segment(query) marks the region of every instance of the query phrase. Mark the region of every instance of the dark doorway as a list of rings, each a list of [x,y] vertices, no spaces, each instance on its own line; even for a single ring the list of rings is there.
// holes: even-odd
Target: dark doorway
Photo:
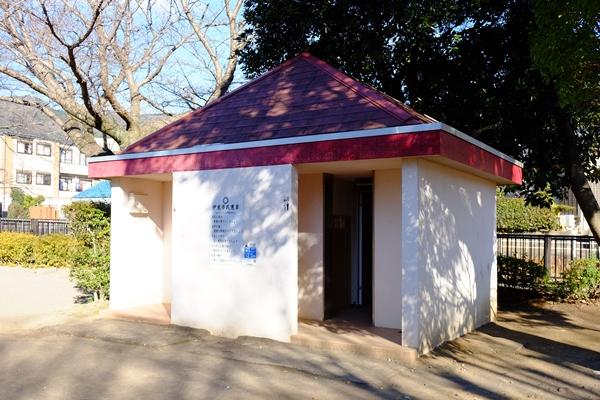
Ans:
[[[357,305],[370,309],[372,302],[372,275],[373,239],[373,192],[372,179],[366,180],[358,180],[356,184],[358,195],[358,217],[357,219],[358,227],[357,231],[358,235],[357,245],[358,251]]]
[[[361,315],[360,319],[371,323],[372,286],[372,240],[373,218],[372,179],[368,178],[336,180],[333,175],[325,175],[324,182],[324,285],[325,319],[340,317],[346,318],[353,314]]]

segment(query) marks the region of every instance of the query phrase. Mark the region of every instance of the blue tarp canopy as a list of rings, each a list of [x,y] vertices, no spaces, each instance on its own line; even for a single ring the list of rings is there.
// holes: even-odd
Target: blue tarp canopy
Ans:
[[[100,182],[93,186],[73,196],[74,199],[111,199],[111,188],[110,181],[105,180]]]

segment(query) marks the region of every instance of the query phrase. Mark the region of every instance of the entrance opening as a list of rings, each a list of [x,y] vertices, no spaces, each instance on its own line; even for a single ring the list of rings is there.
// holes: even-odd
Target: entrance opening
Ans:
[[[324,250],[324,281],[325,319],[340,318],[348,321],[372,324],[372,255],[373,219],[373,177],[356,177],[324,175],[324,217],[325,221]]]

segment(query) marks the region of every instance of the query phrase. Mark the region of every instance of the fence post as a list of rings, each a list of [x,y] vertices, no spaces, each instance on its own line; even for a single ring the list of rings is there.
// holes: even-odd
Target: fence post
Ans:
[[[544,235],[544,266],[548,274],[550,274],[551,270],[551,237],[548,235]]]

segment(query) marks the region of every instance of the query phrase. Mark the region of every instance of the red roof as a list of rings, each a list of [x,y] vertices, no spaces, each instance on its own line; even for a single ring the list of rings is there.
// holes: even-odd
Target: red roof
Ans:
[[[126,148],[124,153],[129,153],[186,148],[204,144],[219,143],[233,143],[307,135],[429,123],[435,121],[416,112],[400,102],[372,88],[349,77],[323,61],[307,53],[303,53],[202,108],[192,112]]]

